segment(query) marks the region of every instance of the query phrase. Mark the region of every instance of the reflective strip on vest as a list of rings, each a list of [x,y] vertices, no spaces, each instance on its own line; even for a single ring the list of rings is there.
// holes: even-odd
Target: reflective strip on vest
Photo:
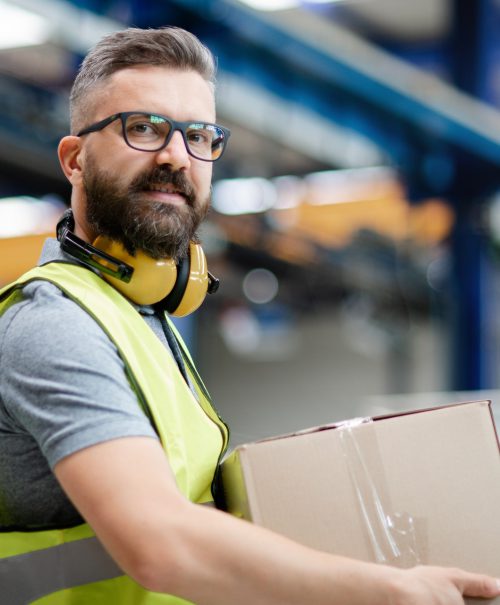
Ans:
[[[48,548],[6,558],[0,560],[0,591],[2,603],[10,605],[24,605],[42,597],[64,589],[123,576],[123,572],[106,552],[99,541],[94,537],[67,543]]]

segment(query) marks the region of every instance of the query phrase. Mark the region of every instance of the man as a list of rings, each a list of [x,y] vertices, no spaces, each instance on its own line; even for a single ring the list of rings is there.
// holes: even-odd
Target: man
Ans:
[[[71,98],[72,135],[63,138],[58,149],[61,166],[72,187],[72,216],[67,215],[59,231],[60,242],[48,241],[39,267],[4,292],[0,333],[0,527],[0,589],[5,605],[28,603],[179,604],[187,601],[201,605],[356,604],[454,605],[463,603],[462,595],[490,598],[500,594],[499,582],[489,577],[441,568],[417,568],[407,571],[355,561],[315,551],[203,504],[210,503],[210,485],[219,459],[227,444],[227,430],[211,407],[207,392],[162,311],[169,291],[149,296],[148,276],[186,257],[197,245],[196,228],[208,210],[213,162],[222,154],[229,132],[215,123],[213,59],[195,37],[181,29],[129,30],[107,36],[88,54],[75,81]]]

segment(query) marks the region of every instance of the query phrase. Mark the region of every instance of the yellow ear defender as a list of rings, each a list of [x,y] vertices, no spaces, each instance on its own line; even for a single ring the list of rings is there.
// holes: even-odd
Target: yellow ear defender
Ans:
[[[101,276],[125,296],[137,304],[144,305],[158,304],[171,315],[182,317],[193,312],[201,305],[207,293],[213,293],[218,289],[219,281],[208,272],[206,257],[201,246],[193,242],[190,243],[188,255],[177,263],[170,258],[157,260],[138,250],[134,256],[128,253],[122,244],[103,236],[98,236],[91,246],[73,233],[74,221],[71,210],[67,210],[57,225],[57,237],[63,250],[85,265],[99,272]]]

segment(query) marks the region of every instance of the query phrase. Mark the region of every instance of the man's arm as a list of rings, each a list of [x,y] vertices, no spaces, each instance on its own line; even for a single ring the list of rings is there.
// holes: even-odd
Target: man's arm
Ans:
[[[190,503],[179,492],[165,455],[158,442],[145,436],[113,440],[86,448],[61,460],[55,467],[55,474],[70,498],[94,530],[105,547],[124,571],[147,589],[177,595],[200,605],[281,605],[327,604],[344,605],[463,605],[462,595],[489,597],[500,595],[500,587],[496,581],[485,576],[450,569],[418,567],[408,571],[342,558],[310,549],[265,529],[237,519],[223,512]]]

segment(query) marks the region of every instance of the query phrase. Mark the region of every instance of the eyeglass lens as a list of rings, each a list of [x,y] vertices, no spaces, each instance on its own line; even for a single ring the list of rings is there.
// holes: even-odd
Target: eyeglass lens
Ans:
[[[172,123],[163,117],[152,114],[135,113],[127,116],[124,125],[124,134],[129,145],[138,150],[155,151],[163,147],[172,130]],[[182,131],[184,139],[190,153],[197,158],[212,161],[218,159],[224,150],[224,132],[216,124],[196,123],[179,125],[179,129]]]

